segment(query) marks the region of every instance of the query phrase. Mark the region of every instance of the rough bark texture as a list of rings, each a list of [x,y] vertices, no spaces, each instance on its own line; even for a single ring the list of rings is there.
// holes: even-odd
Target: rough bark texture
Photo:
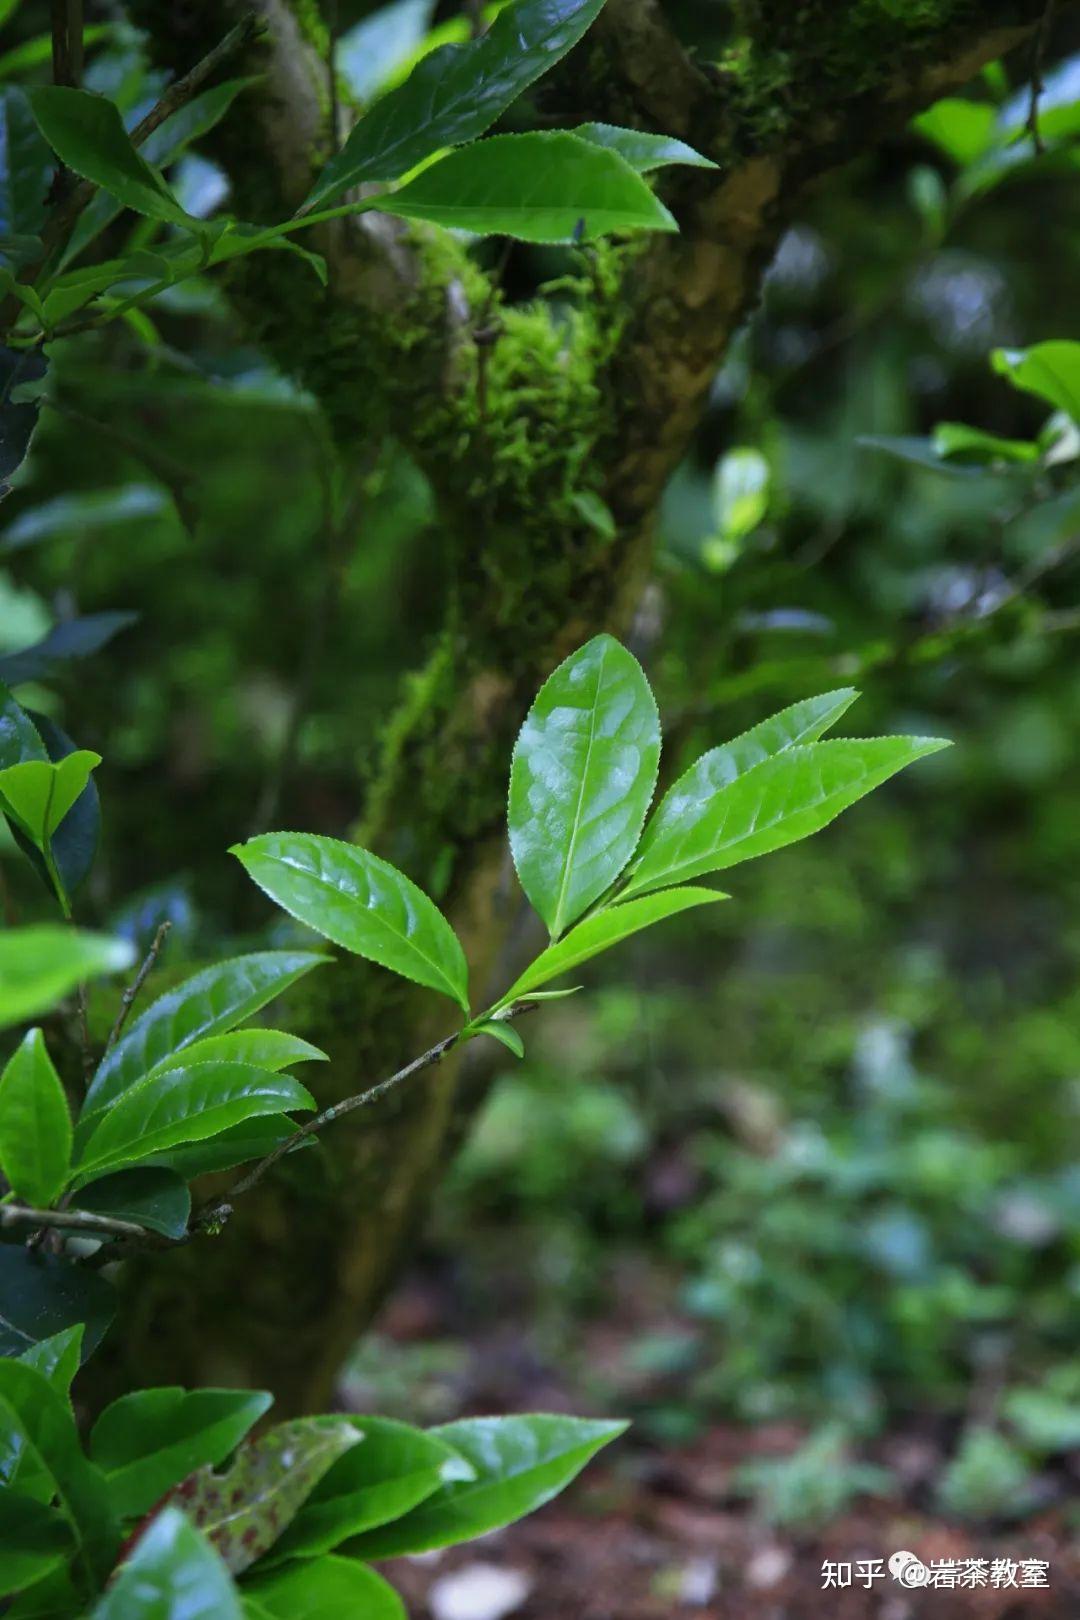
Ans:
[[[648,560],[653,516],[665,482],[687,447],[711,380],[805,182],[866,148],[915,110],[1025,38],[1041,17],[1043,0],[814,3],[750,0],[740,7],[744,32],[722,69],[697,66],[677,43],[656,0],[612,0],[598,24],[543,90],[545,113],[604,119],[678,135],[716,159],[718,171],[687,171],[664,189],[682,234],[595,255],[593,293],[557,332],[543,307],[492,307],[500,332],[487,360],[486,411],[481,410],[475,326],[493,294],[460,246],[370,216],[326,226],[316,244],[330,262],[330,288],[320,296],[306,268],[286,253],[244,261],[230,287],[254,338],[319,396],[344,452],[397,434],[429,475],[457,553],[457,587],[437,649],[415,677],[387,736],[382,776],[366,812],[365,836],[441,897],[463,934],[478,986],[494,976],[517,910],[504,854],[503,818],[510,742],[539,680],[566,651],[602,627],[624,628]],[[128,1350],[141,1382],[246,1380],[274,1388],[286,1409],[324,1403],[343,1353],[376,1308],[436,1180],[463,1114],[461,1078],[448,1063],[328,1138],[323,1173],[285,1168],[243,1206],[221,1239],[150,1263],[128,1279]],[[268,77],[218,138],[240,216],[270,221],[295,208],[328,151],[325,38],[312,0],[268,0],[269,37],[250,66]],[[332,1055],[320,1102],[360,1089],[446,1031],[444,1015],[379,973],[345,961],[313,978],[296,1022]],[[244,8],[212,0],[141,0],[134,8],[164,62],[179,71],[200,57]],[[599,494],[617,519],[614,542],[583,522],[576,496]]]

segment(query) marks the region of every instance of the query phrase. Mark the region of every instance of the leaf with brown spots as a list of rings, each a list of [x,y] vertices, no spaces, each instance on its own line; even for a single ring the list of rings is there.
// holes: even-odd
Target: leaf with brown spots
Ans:
[[[208,1466],[195,1471],[178,1487],[170,1500],[205,1534],[233,1575],[247,1569],[275,1543],[320,1479],[344,1452],[363,1438],[361,1432],[346,1420],[313,1416],[284,1423],[242,1446],[230,1468],[220,1474]]]

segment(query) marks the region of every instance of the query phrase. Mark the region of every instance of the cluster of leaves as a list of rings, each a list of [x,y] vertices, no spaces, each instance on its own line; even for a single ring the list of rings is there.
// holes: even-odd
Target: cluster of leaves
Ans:
[[[625,1424],[545,1415],[468,1419],[425,1431],[397,1421],[365,1416],[317,1416],[286,1421],[245,1439],[273,1402],[266,1393],[212,1389],[152,1388],[122,1396],[100,1414],[82,1449],[69,1397],[79,1363],[82,1328],[78,1327],[47,1337],[17,1359],[0,1360],[0,1591],[14,1620],[59,1620],[88,1613],[95,1620],[175,1620],[198,1613],[224,1620],[289,1620],[300,1611],[331,1619],[404,1620],[401,1600],[366,1561],[446,1547],[501,1527],[538,1508],[567,1485],[596,1452],[623,1432]]]

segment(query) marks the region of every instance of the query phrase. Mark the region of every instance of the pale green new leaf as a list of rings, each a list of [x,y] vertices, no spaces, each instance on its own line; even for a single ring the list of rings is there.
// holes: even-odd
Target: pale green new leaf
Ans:
[[[714,169],[718,167],[713,161],[676,138],[599,122],[589,122],[575,127],[571,133],[588,142],[614,151],[641,175],[669,165],[682,165]]]
[[[692,791],[679,795],[679,783],[665,801],[666,812],[647,827],[624,893],[627,897],[680,883],[778,849],[817,832],[852,804],[906,766],[949,745],[942,739],[884,737],[820,742],[792,747],[756,765],[707,798]],[[689,774],[694,788],[694,767]]]
[[[306,211],[365,181],[397,179],[442,148],[462,145],[482,135],[505,109],[576,44],[602,8],[603,0],[516,0],[501,12],[486,35],[464,45],[445,45],[420,61],[404,84],[386,95],[356,124],[342,149],[324,169],[304,206]]]
[[[90,1620],[244,1620],[239,1595],[223,1563],[207,1541],[178,1508],[167,1506],[155,1517],[109,1585],[104,1596],[90,1614]]]
[[[28,92],[39,129],[67,168],[109,191],[126,207],[146,216],[192,228],[198,227],[177,202],[159,174],[135,151],[116,106],[104,97],[74,88],[49,85],[36,87]]]
[[[495,1039],[520,1059],[525,1055],[524,1042],[519,1032],[503,1020],[487,1019],[476,1025],[476,1033],[487,1035]]]
[[[0,1077],[0,1165],[16,1197],[35,1207],[49,1207],[64,1188],[70,1168],[72,1129],[66,1096],[39,1029],[30,1031],[11,1057]]]
[[[311,1095],[290,1076],[276,1075],[244,1064],[211,1062],[154,1074],[134,1086],[108,1108],[95,1115],[93,1127],[84,1138],[76,1158],[76,1187],[111,1171],[150,1159],[180,1144],[204,1140],[246,1120],[291,1110],[314,1108]]]
[[[392,865],[358,846],[329,837],[291,833],[268,833],[231,848],[255,882],[284,910],[335,943],[413,981],[444,993],[468,1011],[468,971],[460,942],[434,903],[413,883]]]
[[[538,243],[589,241],[608,234],[643,230],[676,231],[675,220],[641,177],[615,152],[593,145],[572,134],[555,132],[495,136],[451,153],[425,169],[398,191],[379,199],[378,207],[385,212],[482,235],[498,234]]]
[[[101,756],[89,750],[77,750],[55,763],[39,760],[29,760],[0,770],[0,805],[40,850],[48,849],[53,835],[86,786],[91,773],[101,761]]]
[[[406,1611],[400,1598],[382,1577],[364,1565],[351,1559],[329,1556],[285,1570],[254,1583],[250,1615],[271,1620],[407,1620]]]
[[[537,696],[514,746],[508,812],[511,851],[522,887],[554,939],[611,886],[633,854],[655,784],[660,751],[660,726],[655,701],[639,663],[613,637],[604,634],[588,642],[554,671]]]
[[[346,1549],[351,1555],[370,1560],[424,1552],[469,1540],[510,1523],[541,1506],[563,1489],[598,1451],[625,1431],[626,1423],[595,1421],[555,1415],[525,1415],[508,1417],[466,1419],[430,1431],[463,1457],[473,1470],[473,1479],[449,1482],[402,1518],[350,1540]]]
[[[996,349],[990,358],[995,371],[1007,377],[1015,386],[1039,397],[1058,409],[1064,410],[1073,421],[1080,423],[1080,343],[1066,340],[1053,340],[1037,344],[1025,350]]]
[[[269,951],[233,958],[206,968],[159,998],[133,1024],[103,1060],[89,1088],[83,1111],[84,1120],[171,1056],[205,1038],[227,1032],[248,1019],[305,974],[329,959],[311,952]]]
[[[345,1453],[320,1480],[273,1551],[274,1562],[294,1557],[311,1558],[332,1550],[348,1538],[401,1517],[449,1482],[472,1478],[473,1471],[461,1456],[436,1436],[389,1418],[350,1417],[363,1441]]]
[[[543,985],[562,973],[567,972],[648,926],[696,906],[729,898],[724,893],[706,888],[687,886],[612,905],[583,920],[559,941],[551,945],[536,958],[501,999],[499,1005],[505,1006],[518,999],[527,999]]]

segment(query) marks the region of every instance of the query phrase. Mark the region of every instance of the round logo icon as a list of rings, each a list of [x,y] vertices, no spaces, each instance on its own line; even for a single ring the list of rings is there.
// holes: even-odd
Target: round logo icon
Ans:
[[[917,1556],[909,1551],[898,1551],[890,1557],[888,1567],[895,1579],[904,1587],[910,1589],[921,1588],[928,1583],[930,1571]]]

